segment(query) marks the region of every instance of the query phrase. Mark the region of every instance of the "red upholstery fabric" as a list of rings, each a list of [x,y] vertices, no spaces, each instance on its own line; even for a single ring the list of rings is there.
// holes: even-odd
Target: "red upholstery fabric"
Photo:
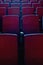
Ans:
[[[34,14],[34,7],[23,7],[22,10],[22,14],[26,15],[33,14]]]
[[[0,3],[0,7],[4,7],[8,8],[9,4],[7,3]]]
[[[19,7],[9,7],[8,10],[8,14],[11,15],[15,15],[15,14],[19,15],[20,14],[20,10]]]
[[[31,3],[35,3],[39,1],[37,0],[30,0]]]
[[[40,2],[41,6],[43,7],[43,0],[41,1]]]
[[[23,18],[23,29],[24,33],[35,33],[40,31],[39,26],[39,17],[35,15],[24,15]]]
[[[22,3],[22,7],[31,7],[32,6],[31,3]]]
[[[21,0],[21,2],[29,2],[29,0]]]
[[[39,17],[43,16],[43,7],[38,7],[37,9],[37,13],[39,16]]]
[[[41,4],[39,3],[32,3],[32,4],[34,8],[41,7]]]
[[[18,50],[17,43],[18,43],[17,39],[17,35],[11,35],[3,34],[1,35],[0,33],[0,65],[17,65],[18,61]]]
[[[18,33],[19,31],[19,16],[7,15],[9,16],[3,16],[3,20],[2,27],[3,25],[2,30],[3,32],[7,32],[10,33],[8,32],[13,33]]]
[[[6,15],[6,8],[4,7],[0,7],[0,16]]]
[[[28,65],[42,65],[43,63],[43,35],[39,35],[41,34],[37,35],[30,35],[24,36],[25,49],[25,64]]]

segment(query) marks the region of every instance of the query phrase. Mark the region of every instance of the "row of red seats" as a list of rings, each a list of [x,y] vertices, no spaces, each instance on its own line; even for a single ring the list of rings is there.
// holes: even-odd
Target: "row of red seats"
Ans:
[[[18,7],[9,7],[8,9],[8,15],[19,15],[20,13],[20,8]],[[4,7],[0,7],[0,16],[6,15],[7,11],[7,9]]]
[[[40,32],[40,22],[39,22],[39,17],[42,17],[43,16],[43,8],[42,7],[39,7],[37,8],[37,13],[40,16],[32,15],[32,14],[34,14],[34,7],[27,7],[27,8],[22,8],[22,14],[23,14],[22,20],[23,19],[23,31],[24,33],[32,33],[32,32],[35,32],[36,33],[36,32]],[[3,7],[6,5],[6,7],[7,7],[8,4],[6,5],[5,3],[4,6],[1,4],[1,6],[3,6],[2,8],[0,8],[0,17],[3,16],[2,18],[2,22],[3,22],[2,32],[10,32],[13,33],[13,32],[18,33],[19,32],[19,16],[16,15],[15,17],[15,14],[20,14],[20,10],[19,7],[16,8],[16,7],[15,8],[14,7],[12,8],[12,7],[7,8],[8,9],[7,14],[10,14],[8,16],[6,16],[6,8]],[[15,19],[16,23],[14,22]],[[5,15],[4,17],[3,15]],[[34,18],[32,19],[32,17]],[[17,25],[17,28],[16,25]],[[31,17],[29,18],[29,17]],[[18,19],[16,20],[16,19]],[[7,21],[7,20],[9,20]],[[12,21],[13,20],[13,22]],[[33,21],[33,20],[35,20]],[[26,21],[28,21],[26,22]],[[29,14],[29,15],[28,15]],[[30,14],[31,14],[31,15]],[[11,16],[10,15],[11,15]],[[11,17],[12,17],[12,18]],[[11,18],[11,19],[10,18]],[[32,21],[31,20],[32,20]],[[9,22],[10,21],[10,22]],[[42,21],[41,21],[42,22]],[[14,26],[15,25],[15,26]],[[30,26],[29,25],[30,25]]]
[[[3,21],[2,25],[3,23],[2,28],[3,26],[2,30],[3,28],[3,32],[11,32],[12,33],[13,32],[18,33],[19,31],[19,16],[17,15],[13,15],[15,13],[13,12],[15,9],[14,10],[12,9],[13,10],[9,9],[9,15],[5,15],[6,13],[5,12],[5,8],[1,9],[3,8],[0,8],[0,17],[2,17],[2,23]],[[23,15],[22,18],[23,22],[22,20],[23,26],[23,31],[26,33],[39,32],[40,32],[40,24],[39,20],[42,15],[43,17],[43,8],[38,8],[38,12],[39,16],[37,15]],[[28,13],[32,14],[33,12],[32,13],[33,8],[30,12],[26,9],[26,12],[24,9],[25,12],[24,13],[28,14]],[[19,13],[19,9],[16,9],[15,14],[18,13]],[[10,15],[11,13],[12,15]],[[42,10],[41,11],[41,9],[42,9]],[[3,15],[4,15],[4,16],[3,17]],[[42,22],[42,21],[41,20],[41,22]]]
[[[36,13],[34,7],[22,7],[22,13],[23,15],[30,15],[30,14],[32,15],[32,14],[38,14],[40,18],[41,16],[43,16],[43,7],[39,7],[36,9]],[[8,13],[8,15],[19,15],[20,14],[20,8],[19,7],[8,7],[8,9],[6,10],[6,8],[5,7],[0,7],[0,16],[6,15],[6,13]],[[7,12],[6,12],[7,11]]]
[[[0,2],[20,2],[20,0],[0,0]],[[21,0],[21,2],[38,2],[43,0]]]
[[[22,10],[22,14],[25,15],[36,14],[39,16],[40,19],[43,15],[43,7],[37,7],[35,11],[34,7],[23,7]],[[11,11],[11,10],[10,9],[10,11]]]
[[[15,15],[6,15],[2,17],[2,32],[7,33],[19,33],[19,16]],[[25,15],[22,17],[23,21],[22,20],[23,26],[22,25],[23,29],[23,32],[26,33],[33,33],[40,32],[40,25],[39,20],[39,16],[35,15]]]
[[[22,3],[22,7],[32,7],[36,8],[39,7],[43,7],[43,2],[41,3]],[[20,7],[20,3],[12,3],[11,2],[10,7]],[[4,7],[8,8],[9,7],[9,3],[0,3],[0,7]]]
[[[32,7],[33,6],[39,6],[39,7],[43,5],[43,1],[42,3],[38,2],[40,3],[22,3],[22,6]],[[6,7],[7,6],[8,8],[9,4],[10,3],[0,3],[0,7]],[[15,7],[15,6],[20,7],[20,4],[21,3],[11,3],[11,6]],[[19,5],[19,6],[18,6],[18,5]]]
[[[24,55],[24,61],[25,65],[37,65],[41,64],[39,65],[43,64],[43,34],[28,34],[30,35],[26,34],[28,35],[24,35],[24,52],[25,50]],[[11,65],[9,64],[14,65],[18,65],[18,36],[14,34],[15,35],[11,34],[13,35],[9,34],[0,34],[0,65]]]

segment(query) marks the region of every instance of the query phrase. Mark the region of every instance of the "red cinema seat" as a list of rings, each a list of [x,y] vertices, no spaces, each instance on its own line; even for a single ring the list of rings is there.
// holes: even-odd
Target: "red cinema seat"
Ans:
[[[19,15],[20,14],[20,10],[19,7],[9,7],[8,10],[8,14],[11,15],[16,15],[14,14]]]
[[[11,7],[20,7],[20,3],[11,3]]]
[[[34,8],[41,7],[41,4],[39,3],[32,3],[32,5]]]
[[[25,2],[26,3],[27,2],[28,4],[29,0],[21,0],[21,2]]]
[[[34,7],[23,7],[22,10],[22,14],[26,15],[33,14],[34,14]]]
[[[24,58],[25,61],[25,65],[43,65],[43,34],[28,34],[30,35],[26,34],[28,35],[24,35],[24,39],[25,49],[25,57],[24,55],[25,59]]]
[[[26,33],[35,33],[40,31],[39,24],[39,17],[36,15],[24,15],[23,18],[23,32]]]
[[[17,43],[18,43],[17,39],[17,35],[16,34],[12,35],[14,34],[0,34],[0,65],[17,65],[18,63],[18,48]]]
[[[31,7],[32,6],[31,3],[22,3],[22,7]]]
[[[11,33],[18,33],[19,31],[19,16],[15,15],[6,15],[4,16],[3,17],[2,28],[2,32]]]
[[[37,14],[40,16],[38,17],[42,17],[43,15],[43,7],[38,7],[37,10]]]
[[[6,8],[4,7],[0,7],[0,16],[6,15]]]
[[[9,7],[9,3],[0,3],[0,7],[4,7],[8,8]]]
[[[39,1],[37,0],[30,0],[31,3],[35,3]]]
[[[40,2],[40,3],[43,8],[43,1]]]

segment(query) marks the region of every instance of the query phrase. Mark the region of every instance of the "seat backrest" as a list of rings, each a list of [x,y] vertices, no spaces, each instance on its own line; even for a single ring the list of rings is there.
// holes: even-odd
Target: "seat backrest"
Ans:
[[[0,34],[0,65],[4,65],[2,64],[6,65],[10,65],[8,64],[12,65],[15,64],[13,65],[17,65],[18,61],[18,48],[17,43],[18,43],[17,39],[17,35],[16,34],[12,35],[14,34],[10,35],[12,34]]]
[[[24,33],[35,33],[40,31],[39,22],[39,16],[35,15],[24,15],[23,18],[23,29]]]
[[[28,0],[21,0],[21,2],[28,3],[30,1]]]
[[[9,7],[9,3],[0,3],[0,7],[4,7],[8,8]]]
[[[43,7],[38,7],[37,9],[37,13],[39,16],[39,17],[43,16]]]
[[[43,0],[41,1],[40,2],[41,6],[43,7]]]
[[[20,13],[20,8],[18,7],[9,7],[8,10],[8,15],[19,15]]]
[[[35,3],[39,1],[37,0],[30,0],[31,3]]]
[[[23,7],[22,10],[22,14],[25,15],[34,14],[34,7]]]
[[[31,3],[22,3],[22,7],[31,7],[32,6]]]
[[[4,16],[3,17],[2,28],[2,32],[11,33],[18,33],[19,31],[19,16],[15,15],[6,15]]]
[[[39,3],[32,3],[32,5],[34,8],[41,7],[41,4]]]
[[[0,16],[6,15],[6,8],[4,7],[0,7]]]
[[[25,49],[25,57],[24,55],[25,59],[25,64],[28,65],[37,65],[41,64],[39,65],[43,64],[43,34],[28,34],[30,35],[26,34],[28,35],[24,35],[24,39]]]

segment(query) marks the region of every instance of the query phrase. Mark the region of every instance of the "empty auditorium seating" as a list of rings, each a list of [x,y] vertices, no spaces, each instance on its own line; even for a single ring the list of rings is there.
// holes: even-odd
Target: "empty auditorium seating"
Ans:
[[[31,14],[34,14],[34,7],[23,7],[22,10],[22,14],[26,15],[29,14],[27,15]]]
[[[13,15],[6,15],[4,16],[3,17],[2,28],[2,32],[11,33],[18,33],[19,31],[19,16]]]
[[[9,4],[10,3],[0,3],[0,7],[4,7],[8,8]]]
[[[36,15],[24,15],[23,18],[23,32],[26,33],[35,33],[40,31],[39,24],[39,17]]]
[[[17,39],[17,35],[16,34],[12,35],[14,34],[0,34],[0,65],[17,65],[18,61],[18,52],[17,48],[18,50],[17,43],[18,43]]]
[[[31,3],[22,3],[22,7],[31,7],[32,6]]]
[[[38,7],[37,9],[37,13],[39,16],[39,17],[43,16],[43,7]]]
[[[34,8],[41,7],[41,4],[39,3],[32,3],[32,5]]]
[[[43,34],[39,34],[40,32],[43,33],[43,0],[0,0],[0,65],[43,65]]]
[[[20,7],[20,3],[11,3],[11,7]]]
[[[6,15],[6,8],[4,7],[0,7],[0,16]]]
[[[30,35],[26,34],[28,35],[24,35],[24,39],[25,49],[25,57],[24,55],[25,59],[24,58],[25,61],[25,65],[43,65],[43,34],[28,34]]]
[[[16,15],[14,14],[19,15],[20,11],[19,7],[9,7],[8,10],[8,14],[11,15]]]

